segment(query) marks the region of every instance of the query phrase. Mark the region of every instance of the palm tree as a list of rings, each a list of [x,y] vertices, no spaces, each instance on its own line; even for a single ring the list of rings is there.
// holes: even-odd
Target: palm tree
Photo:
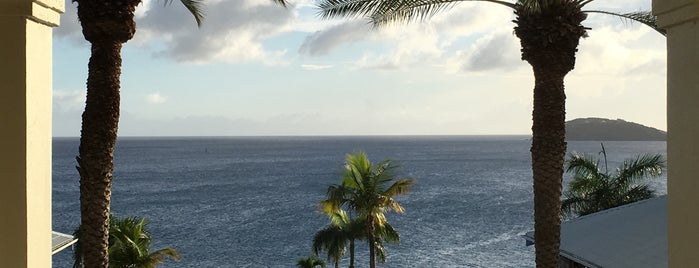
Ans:
[[[108,250],[109,262],[108,266],[111,268],[154,268],[158,264],[163,262],[167,256],[175,260],[179,260],[179,256],[176,250],[169,247],[151,252],[150,248],[152,240],[150,233],[146,230],[147,222],[145,218],[131,217],[120,219],[110,215],[109,220],[109,245]],[[74,254],[74,268],[88,267],[84,262],[84,255],[82,250],[85,246],[81,234],[81,228],[77,228],[73,234],[78,240],[75,245]]]
[[[347,244],[351,242],[351,262],[350,267],[353,267],[354,251],[354,240],[360,236],[360,233],[356,227],[358,225],[356,220],[351,221],[344,210],[339,210],[328,214],[332,224],[320,230],[313,236],[313,252],[317,255],[322,251],[326,251],[328,260],[333,262],[336,268],[338,268],[340,259],[344,256],[347,250]]]
[[[136,29],[134,14],[136,6],[140,4],[141,0],[74,0],[78,5],[78,15],[85,39],[91,43],[91,54],[88,66],[87,94],[85,110],[82,116],[82,126],[77,169],[80,175],[81,239],[83,245],[85,266],[90,267],[108,267],[108,234],[114,149],[116,141],[119,115],[120,97],[121,49],[123,44],[132,38]],[[192,12],[197,23],[201,24],[200,0],[181,0],[187,9]]]
[[[317,255],[322,251],[326,251],[328,260],[334,262],[336,268],[339,268],[339,262],[346,252],[349,243],[350,255],[350,268],[354,268],[354,256],[355,242],[357,239],[362,240],[366,238],[365,228],[366,224],[364,218],[358,218],[350,219],[344,210],[339,210],[330,214],[331,224],[315,234],[313,240],[313,252]],[[381,262],[385,264],[386,258],[386,252],[382,242],[397,243],[401,240],[397,231],[387,222],[382,226],[375,224],[377,241],[375,243],[377,254]]]
[[[84,246],[85,265],[89,267],[108,267],[108,220],[110,205],[114,150],[116,141],[119,117],[120,97],[121,49],[123,44],[132,38],[136,30],[134,13],[141,0],[72,0],[78,3],[77,11],[84,37],[91,45],[91,54],[88,69],[86,106],[82,117],[82,126],[77,167],[80,177],[80,193],[81,229]],[[203,18],[201,10],[201,0],[179,0],[192,13],[199,26]],[[285,6],[285,0],[272,0]],[[164,0],[167,5],[173,0]]]
[[[396,167],[391,160],[384,160],[375,167],[368,159],[365,153],[358,152],[346,155],[346,163],[344,171],[342,184],[330,186],[327,194],[328,198],[321,202],[323,209],[326,213],[340,210],[344,205],[356,212],[360,220],[364,221],[363,228],[370,251],[370,267],[375,268],[377,245],[381,244],[383,234],[389,232],[383,230],[388,228],[385,213],[392,211],[403,214],[404,208],[392,197],[405,194],[414,183],[415,179],[398,179],[389,186],[387,184],[394,180],[396,176],[392,172]],[[380,252],[382,259],[385,259],[385,252]],[[395,230],[391,227],[391,235]],[[394,241],[392,237],[386,241]]]
[[[532,66],[535,79],[531,154],[532,158],[536,252],[536,262],[538,267],[557,267],[559,263],[561,184],[566,150],[565,133],[565,105],[564,76],[574,68],[577,49],[580,38],[587,36],[587,28],[581,24],[587,17],[587,13],[603,13],[641,22],[654,28],[661,33],[665,33],[655,26],[655,17],[649,12],[616,13],[596,10],[582,10],[585,6],[595,0],[513,0],[515,3],[502,0],[317,0],[321,16],[325,18],[366,16],[374,26],[382,26],[392,22],[405,22],[417,19],[425,19],[462,1],[481,1],[493,3],[512,9],[516,16],[514,32],[521,42],[522,59],[528,62]]]
[[[647,184],[641,182],[646,179],[660,176],[665,165],[664,157],[659,154],[647,154],[639,155],[634,158],[626,159],[620,167],[616,169],[615,174],[610,174],[607,167],[607,158],[604,148],[602,146],[605,163],[605,172],[600,171],[599,160],[595,160],[591,155],[574,153],[570,155],[569,159],[566,163],[566,171],[574,174],[572,179],[569,183],[562,202],[562,214],[569,216],[581,216],[650,198],[655,196],[655,191]]]
[[[321,259],[316,258],[313,254],[307,258],[301,258],[297,260],[297,267],[302,268],[315,268],[318,266],[325,268],[326,266],[325,262]]]

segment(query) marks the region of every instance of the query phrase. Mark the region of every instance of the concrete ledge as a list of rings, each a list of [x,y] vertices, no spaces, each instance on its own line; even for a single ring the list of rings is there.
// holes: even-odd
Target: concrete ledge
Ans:
[[[39,2],[31,2],[31,11],[27,18],[34,21],[51,27],[55,27],[59,26],[60,20],[60,15],[62,12],[62,10],[58,10],[54,8],[43,5]]]
[[[50,27],[55,27],[59,25],[60,19],[60,14],[64,12],[65,4],[62,0],[2,0],[0,3],[0,17],[18,17],[25,18]]]
[[[653,14],[658,17],[658,27],[665,29],[680,24],[699,20],[699,0],[653,0]]]

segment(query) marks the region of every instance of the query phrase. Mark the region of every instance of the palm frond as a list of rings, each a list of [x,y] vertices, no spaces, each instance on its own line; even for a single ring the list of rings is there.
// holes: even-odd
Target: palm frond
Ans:
[[[332,224],[336,226],[343,226],[348,224],[349,223],[349,219],[345,211],[343,210],[336,210],[338,211],[334,211],[328,215],[330,219]]]
[[[651,198],[655,196],[655,190],[651,189],[649,185],[645,184],[641,185],[637,185],[625,192],[624,197],[625,197],[624,204],[632,203],[635,202],[646,199]]]
[[[287,3],[288,4],[286,0],[271,0],[274,2],[277,4],[278,4],[284,7],[287,7]]]
[[[391,197],[394,196],[406,194],[414,184],[416,180],[414,179],[399,179],[394,183],[387,189],[385,190],[384,195]]]
[[[313,251],[316,255],[323,251],[327,251],[327,259],[333,262],[340,259],[346,252],[347,244],[349,238],[345,230],[339,226],[331,225],[319,231],[314,235],[313,240],[312,247]]]
[[[530,14],[539,13],[552,7],[553,6],[560,5],[565,3],[574,4],[581,7],[590,2],[595,0],[518,0],[515,5],[515,9],[519,12],[526,13]]]
[[[321,18],[352,17],[368,17],[374,26],[380,26],[385,25],[391,22],[406,22],[414,20],[424,20],[434,15],[439,12],[450,8],[457,2],[474,1],[489,2],[499,4],[514,9],[515,4],[509,2],[498,0],[398,0],[383,0],[379,1],[373,0],[322,0],[317,3],[317,7],[321,10],[319,14]]]
[[[573,152],[569,157],[565,164],[565,172],[572,172],[578,177],[598,177],[602,174],[598,167],[598,163],[594,160],[592,156],[587,154],[580,154]]]
[[[588,199],[570,192],[564,193],[564,198],[562,202],[561,210],[564,215],[572,215],[586,206]]]
[[[580,216],[653,197],[655,192],[646,184],[635,185],[640,181],[649,176],[656,177],[662,174],[662,170],[665,166],[665,158],[659,154],[646,154],[625,160],[614,176],[600,172],[594,159],[590,155],[582,156],[578,154],[571,154],[570,159],[566,161],[568,171],[574,172],[573,180],[569,182],[568,188],[564,194],[561,210],[566,217],[576,214]]]
[[[202,22],[204,17],[202,0],[180,0],[180,1],[189,12],[193,15],[198,27],[201,27]],[[164,5],[170,5],[173,1],[174,0],[164,0]]]
[[[617,170],[617,176],[616,180],[619,185],[630,185],[635,183],[640,180],[644,179],[646,177],[659,177],[662,173],[662,169],[665,168],[665,158],[660,154],[645,154],[632,159],[628,159],[624,161],[621,168]]]
[[[568,191],[576,193],[583,196],[588,195],[600,189],[611,187],[610,179],[608,175],[601,173],[596,173],[598,174],[583,176],[575,173],[573,180],[568,183]]]
[[[381,226],[378,225],[374,228],[376,228],[376,236],[386,242],[396,244],[400,242],[400,236],[398,232],[393,228],[393,226],[388,223],[385,223],[385,224]]]
[[[610,15],[619,17],[626,20],[636,21],[645,25],[648,26],[664,36],[666,35],[666,31],[658,27],[657,22],[657,17],[653,15],[651,11],[642,11],[626,13],[617,13],[609,11],[597,10],[586,10],[582,12],[589,13],[596,13]]]
[[[154,260],[150,263],[157,264],[163,262],[165,257],[169,257],[178,262],[180,259],[179,253],[173,248],[169,247],[168,248],[160,249],[153,252],[149,254],[148,259]]]

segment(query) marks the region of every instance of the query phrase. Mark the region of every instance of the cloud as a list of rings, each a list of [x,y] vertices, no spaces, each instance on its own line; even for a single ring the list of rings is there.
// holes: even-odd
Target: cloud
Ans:
[[[312,56],[321,56],[333,53],[349,54],[339,48],[347,47],[352,53],[358,47],[363,50],[354,60],[353,69],[363,69],[395,70],[416,67],[437,67],[447,65],[455,56],[464,59],[467,55],[457,54],[464,51],[462,45],[471,39],[490,34],[494,29],[498,32],[512,31],[512,11],[506,8],[499,8],[491,3],[482,4],[474,3],[461,3],[422,22],[416,21],[408,23],[397,23],[373,29],[368,25],[366,20],[351,20],[319,30],[306,37],[299,50],[300,54]],[[473,61],[479,60],[488,61],[486,54],[479,57],[473,57]],[[513,53],[517,54],[520,49],[516,48]],[[503,50],[509,48],[500,46]],[[505,57],[500,59],[502,61],[506,61]],[[501,56],[510,56],[506,54]]]
[[[447,47],[440,42],[440,35],[434,28],[429,25],[421,24],[413,24],[409,25],[394,25],[382,28],[370,36],[370,41],[374,44],[377,49],[365,51],[361,57],[355,62],[354,67],[360,69],[369,69],[392,70],[439,65],[445,55]]]
[[[331,68],[334,66],[330,65],[320,65],[306,64],[302,64],[301,67],[302,68],[305,70],[319,70]]]
[[[518,39],[507,32],[500,32],[486,35],[475,41],[469,49],[464,51],[458,51],[455,59],[458,63],[460,71],[473,71],[478,72],[496,70],[512,70],[524,66],[520,56],[520,49]]]
[[[59,90],[55,89],[53,92],[53,103],[52,120],[53,136],[78,136],[80,132],[81,120],[81,114],[84,109],[85,105],[86,94],[85,90]]]
[[[285,50],[268,50],[263,45],[264,41],[289,30],[289,25],[295,17],[294,13],[276,5],[268,0],[224,0],[207,2],[205,6],[205,19],[201,28],[197,29],[191,14],[180,6],[169,8],[151,8],[139,22],[139,32],[144,34],[138,38],[163,42],[165,48],[160,50],[157,55],[170,57],[180,62],[188,62],[201,63],[214,61],[235,62],[261,61],[270,64],[277,64],[286,52]]]
[[[205,63],[210,62],[243,62],[258,61],[268,64],[280,64],[287,50],[271,50],[264,46],[264,41],[290,31],[290,26],[297,16],[292,7],[288,10],[276,5],[271,0],[228,0],[206,1],[204,7],[205,18],[201,28],[197,28],[194,18],[182,5],[179,1],[173,1],[172,4],[164,7],[151,0],[138,5],[136,14],[137,32],[131,43],[149,48],[154,50],[153,56],[167,57],[179,62]],[[61,17],[61,25],[54,32],[57,37],[82,40],[81,27],[77,18],[76,3],[66,0],[66,12]]]
[[[650,28],[640,25],[636,25],[632,27],[620,27],[614,25],[596,28],[589,32],[589,37],[582,40],[580,44],[575,73],[578,75],[593,76],[623,77],[627,78],[649,76],[665,76],[665,68],[666,54],[664,49],[665,38]]]
[[[334,25],[323,30],[318,31],[306,37],[299,49],[300,54],[315,56],[320,55],[325,55],[334,49],[341,46],[365,40],[370,31],[369,25],[361,21],[356,20],[352,21],[348,21],[337,25]]]
[[[58,106],[67,109],[83,109],[86,99],[86,90],[53,90],[53,100],[54,106]]]
[[[159,93],[151,93],[153,94],[149,94],[146,96],[146,100],[148,103],[157,104],[163,103],[167,101],[167,98],[163,96]]]

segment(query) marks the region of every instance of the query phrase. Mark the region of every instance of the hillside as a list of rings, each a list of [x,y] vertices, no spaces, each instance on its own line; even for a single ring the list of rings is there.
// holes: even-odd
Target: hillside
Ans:
[[[666,141],[666,132],[661,130],[639,124],[618,119],[614,120],[601,118],[580,118],[566,122],[566,140],[588,140],[611,141]]]

